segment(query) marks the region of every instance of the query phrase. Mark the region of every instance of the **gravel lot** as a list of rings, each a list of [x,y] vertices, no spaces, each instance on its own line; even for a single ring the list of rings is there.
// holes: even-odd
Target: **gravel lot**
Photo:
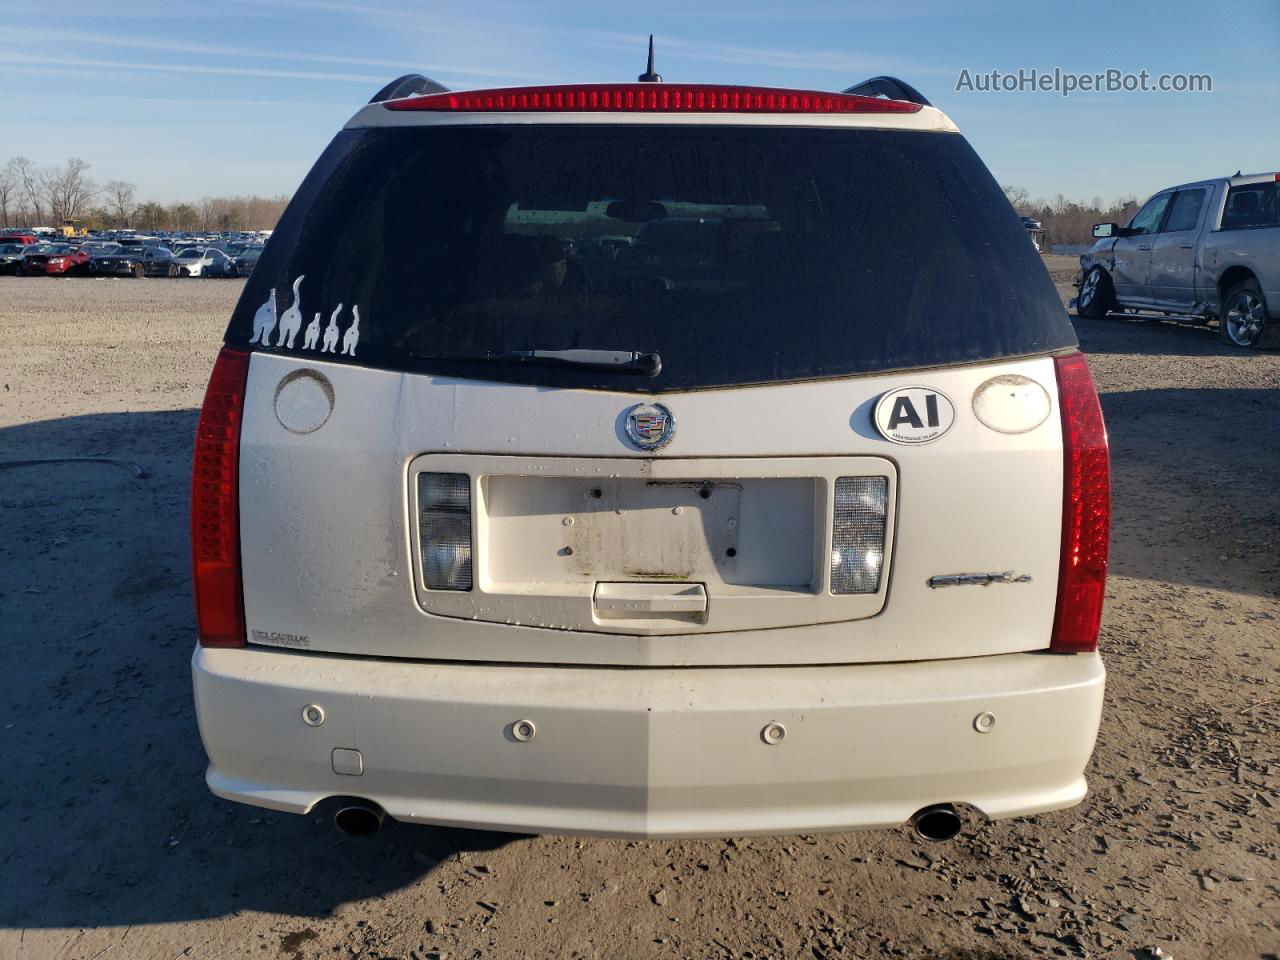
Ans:
[[[1114,561],[1102,642],[1110,672],[1105,720],[1084,805],[1058,814],[970,828],[952,844],[923,846],[904,831],[717,841],[640,843],[525,837],[392,825],[369,841],[340,838],[320,814],[302,819],[225,803],[207,794],[188,681],[192,628],[185,515],[190,444],[203,387],[240,281],[0,279],[0,722],[3,726],[0,957],[96,960],[258,957],[315,958],[905,957],[990,960],[1045,956],[1145,958],[1157,945],[1174,958],[1280,958],[1280,354],[1247,353],[1220,345],[1214,331],[1169,323],[1077,322],[1101,391],[1112,437],[1115,472]],[[10,467],[16,460],[63,456],[123,458],[147,469],[144,480],[116,464]],[[1045,258],[1066,297],[1074,261]]]

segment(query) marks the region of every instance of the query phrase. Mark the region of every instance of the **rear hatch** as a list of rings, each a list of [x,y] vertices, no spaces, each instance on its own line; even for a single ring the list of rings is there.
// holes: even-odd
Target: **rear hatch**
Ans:
[[[230,324],[228,345],[252,351],[240,453],[240,513],[245,612],[252,643],[381,656],[634,665],[857,662],[969,656],[1048,647],[1056,592],[1062,497],[1062,455],[1052,354],[1073,348],[1074,337],[1049,280],[997,186],[960,135],[853,123],[577,123],[571,115],[522,124],[469,121],[344,130],[315,167],[273,236]],[[877,404],[894,390],[905,399],[878,418]]]

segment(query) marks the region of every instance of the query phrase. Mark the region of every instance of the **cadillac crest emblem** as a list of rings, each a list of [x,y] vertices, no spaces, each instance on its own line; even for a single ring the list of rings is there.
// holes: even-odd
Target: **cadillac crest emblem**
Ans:
[[[675,431],[675,418],[667,407],[661,404],[640,403],[632,407],[627,411],[624,424],[626,436],[635,447],[642,450],[655,450],[666,446],[671,440]]]

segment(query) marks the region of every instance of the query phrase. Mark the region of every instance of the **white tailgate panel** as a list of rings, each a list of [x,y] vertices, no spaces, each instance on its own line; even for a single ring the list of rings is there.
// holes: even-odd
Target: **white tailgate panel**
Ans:
[[[390,657],[648,665],[873,662],[997,654],[1047,648],[1055,603],[1061,530],[1062,456],[1054,362],[1047,358],[872,377],[650,396],[452,380],[255,353],[251,363],[241,446],[241,529],[246,613],[251,642]],[[409,481],[411,463],[431,455],[455,458],[580,458],[636,461],[710,461],[716,458],[881,458],[896,468],[896,507],[886,596],[879,614],[800,627],[712,630],[694,623],[688,631],[608,632],[627,625],[597,623],[590,631],[527,623],[485,622],[426,613],[416,597]],[[948,395],[957,409],[953,428],[934,442],[912,446],[889,443],[876,432],[870,416],[875,402],[887,389],[922,384]],[[970,405],[976,387],[1002,374],[1021,374],[1043,385],[1056,408],[1040,426],[1019,436],[995,432],[978,422]],[[284,377],[306,367],[319,372],[332,384],[333,412],[320,429],[305,434],[286,431],[275,413],[276,394]],[[679,422],[672,443],[655,454],[635,451],[621,430],[626,409],[638,402],[665,402]],[[1005,572],[1031,581],[933,589],[927,583],[935,575]],[[489,569],[499,576],[521,576],[517,558]],[[800,594],[800,602],[833,599]]]

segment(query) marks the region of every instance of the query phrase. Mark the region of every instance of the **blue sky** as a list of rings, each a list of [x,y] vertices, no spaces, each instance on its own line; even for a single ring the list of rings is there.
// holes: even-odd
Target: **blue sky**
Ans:
[[[55,11],[29,0],[0,0],[0,162],[18,152],[44,165],[80,155],[98,180],[125,179],[137,183],[140,198],[168,202],[224,193],[291,193],[330,137],[373,92],[398,73],[425,72],[454,89],[529,83],[632,80],[641,71],[647,33],[657,34],[658,68],[668,79],[838,89],[879,72],[902,76],[953,117],[1002,183],[1022,185],[1037,197],[1144,196],[1167,184],[1236,171],[1280,170],[1280,0],[1244,0],[1227,7],[1194,2],[1064,3],[982,0],[961,3],[842,0],[647,0],[637,3],[488,0],[355,0],[161,0],[60,0]],[[1153,73],[1209,73],[1212,93],[986,93],[955,90],[959,73],[1057,68],[1081,74],[1113,68]]]

